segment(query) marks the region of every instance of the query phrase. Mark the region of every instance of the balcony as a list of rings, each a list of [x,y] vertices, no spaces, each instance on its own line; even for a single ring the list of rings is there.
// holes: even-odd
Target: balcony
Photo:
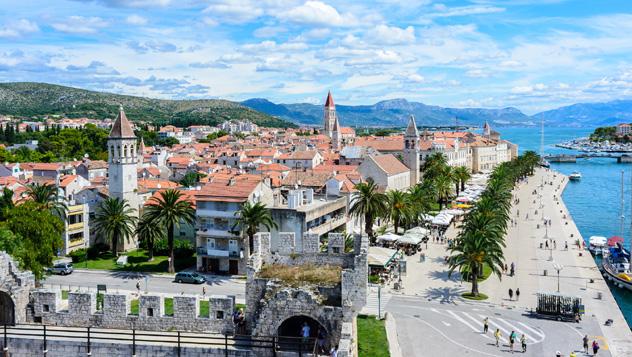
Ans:
[[[315,234],[323,235],[341,226],[342,225],[346,224],[347,220],[347,216],[341,215],[343,216],[335,217],[317,226],[311,227],[308,231],[312,233],[317,233]]]
[[[197,208],[196,213],[197,217],[207,217],[228,218],[235,218],[235,210],[227,210],[207,209]]]
[[[220,249],[209,249],[206,247],[197,247],[197,256],[212,257],[239,258],[239,252]]]
[[[233,238],[237,236],[229,231],[231,227],[227,226],[219,226],[207,225],[198,227],[197,228],[196,232],[198,236],[209,237]]]

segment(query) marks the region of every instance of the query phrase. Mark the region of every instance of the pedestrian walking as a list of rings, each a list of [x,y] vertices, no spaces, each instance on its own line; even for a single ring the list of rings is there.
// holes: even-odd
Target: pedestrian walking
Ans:
[[[519,288],[517,288],[515,292],[516,297],[516,301],[518,301],[519,300],[520,292]]]
[[[512,330],[509,336],[509,344],[511,353],[513,353],[513,347],[515,342],[516,336],[514,331]]]
[[[589,348],[589,339],[587,335],[586,334],[583,338],[583,343],[584,353],[588,354]]]
[[[206,294],[206,288],[204,285],[202,288],[202,292],[203,298]]]
[[[525,334],[523,333],[520,340],[521,342],[521,344],[522,352],[525,353],[527,349],[527,342]]]
[[[504,273],[506,274],[508,270],[508,267],[506,263],[504,265]]]
[[[549,244],[547,239],[545,242],[545,248],[548,249],[549,249]]]
[[[310,328],[306,321],[305,323],[304,321],[302,328],[301,329],[301,334],[303,343],[307,343],[309,339],[310,335]]]
[[[597,341],[595,340],[594,339],[592,343],[593,355],[597,355],[598,351],[600,347]]]
[[[485,317],[484,321],[483,322],[483,330],[484,334],[487,334],[489,326],[489,322],[488,317]]]
[[[565,243],[565,250],[568,250],[568,244],[566,240]]]
[[[513,290],[510,288],[509,287],[508,293],[510,301],[513,299]]]
[[[553,244],[555,250],[556,248],[556,240],[553,240]]]
[[[141,284],[139,279],[136,284],[136,287],[138,295],[140,295],[141,289]]]
[[[513,261],[510,266],[510,276],[512,276],[513,278],[515,271],[515,264]]]
[[[502,336],[500,331],[501,330],[497,328],[495,334],[494,332],[494,336],[496,340],[496,347],[499,347],[499,340],[500,340]]]
[[[338,346],[334,346],[330,351],[330,357],[337,357],[338,355]]]
[[[326,353],[327,351],[326,346],[325,348],[326,336],[326,331],[323,329],[319,328],[318,330],[317,339],[318,349],[318,353]]]

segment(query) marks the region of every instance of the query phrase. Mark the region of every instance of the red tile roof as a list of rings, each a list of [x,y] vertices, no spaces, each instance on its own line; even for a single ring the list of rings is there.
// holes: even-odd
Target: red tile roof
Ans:
[[[383,171],[389,175],[394,175],[404,173],[410,170],[394,156],[392,154],[383,155],[371,156],[373,160]]]

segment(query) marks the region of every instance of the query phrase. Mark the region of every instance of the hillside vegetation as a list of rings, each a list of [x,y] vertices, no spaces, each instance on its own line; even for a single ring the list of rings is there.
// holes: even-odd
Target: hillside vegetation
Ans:
[[[124,106],[126,113],[131,120],[140,120],[164,124],[169,123],[180,126],[185,126],[195,124],[203,124],[216,125],[224,121],[234,119],[247,119],[261,126],[274,127],[289,127],[295,124],[265,114],[231,101],[214,99],[192,100],[165,100],[98,92],[63,86],[41,83],[21,82],[17,83],[0,83],[0,114],[28,117],[36,117],[53,114],[62,115],[72,118],[87,117],[99,119],[116,118],[120,104]]]

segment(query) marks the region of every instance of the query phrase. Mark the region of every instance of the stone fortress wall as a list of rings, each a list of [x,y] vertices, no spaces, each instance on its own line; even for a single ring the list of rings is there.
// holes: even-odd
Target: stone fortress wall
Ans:
[[[22,323],[27,320],[26,307],[29,302],[29,294],[35,285],[35,279],[33,274],[29,271],[21,271],[18,267],[17,263],[5,251],[0,251],[0,306],[2,318],[0,322],[9,324]]]
[[[33,306],[33,321],[48,325],[76,327],[87,327],[121,329],[128,329],[132,328],[149,331],[173,331],[171,330],[222,333],[232,333],[234,328],[232,321],[232,317],[235,301],[233,296],[212,296],[207,299],[209,303],[209,317],[199,317],[200,298],[196,296],[189,296],[179,295],[173,296],[173,315],[164,315],[164,302],[165,296],[160,295],[144,294],[140,295],[138,315],[131,315],[130,294],[114,293],[103,293],[103,308],[97,312],[97,297],[95,292],[69,292],[67,303],[61,299],[61,294],[59,290],[37,289],[32,292]]]
[[[253,336],[267,336],[276,335],[279,328],[284,321],[295,316],[306,316],[316,321],[326,329],[331,342],[339,346],[339,356],[352,356],[355,349],[354,338],[353,321],[366,302],[368,267],[367,261],[368,241],[367,236],[355,236],[353,252],[345,253],[345,235],[340,233],[329,233],[326,252],[320,252],[319,235],[307,233],[303,236],[301,249],[296,247],[294,233],[282,232],[279,235],[279,250],[273,254],[270,250],[270,233],[259,233],[255,236],[254,253],[250,259],[247,274],[246,302],[247,306],[247,323]],[[293,266],[309,264],[338,266],[342,268],[340,285],[334,287],[309,286],[295,287],[287,287],[277,281],[256,277],[263,265],[276,264]]]

